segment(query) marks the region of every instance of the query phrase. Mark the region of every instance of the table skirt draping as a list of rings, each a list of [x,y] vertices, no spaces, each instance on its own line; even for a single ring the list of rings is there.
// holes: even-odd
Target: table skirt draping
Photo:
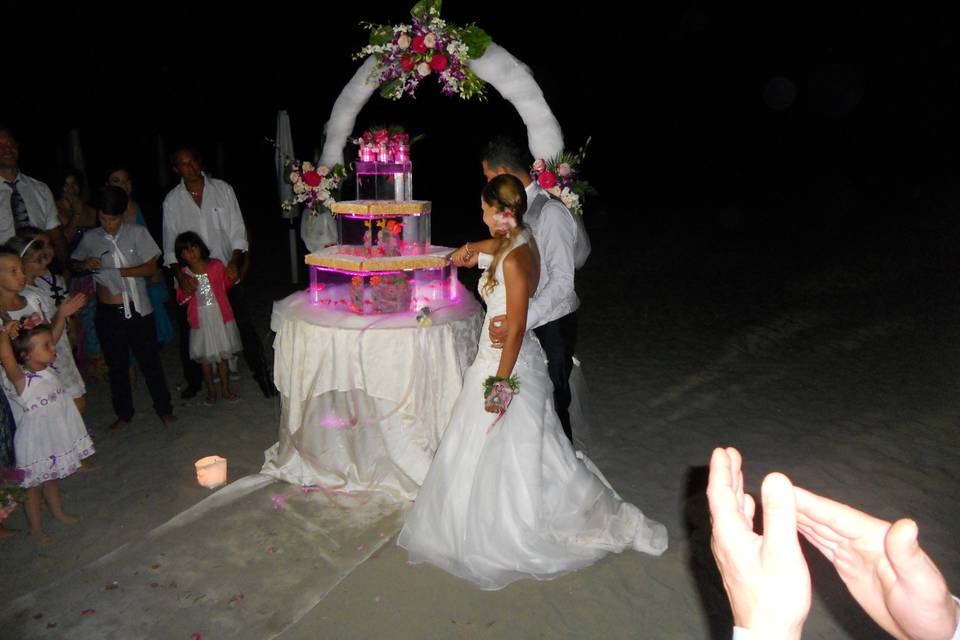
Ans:
[[[324,486],[349,491],[380,490],[405,500],[414,499],[431,462],[459,392],[463,374],[475,356],[482,317],[481,306],[461,287],[459,303],[435,307],[431,314],[433,326],[419,327],[414,313],[368,317],[311,306],[305,292],[296,293],[274,304],[271,326],[276,333],[274,372],[282,407],[278,442],[267,451],[263,473],[294,484]]]

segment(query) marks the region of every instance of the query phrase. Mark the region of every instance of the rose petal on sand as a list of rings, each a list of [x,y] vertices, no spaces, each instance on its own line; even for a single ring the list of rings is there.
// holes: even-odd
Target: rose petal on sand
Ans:
[[[244,595],[241,591],[232,597],[229,602],[229,607],[234,607],[238,603],[244,599]]]
[[[266,552],[269,554],[273,554],[277,552],[277,547],[271,545],[266,548]]]
[[[119,587],[119,583],[115,581],[105,586],[104,589],[106,591],[110,591],[115,590]]]
[[[49,623],[48,623],[46,628],[49,629],[53,629],[57,627],[57,623],[53,622]]]
[[[363,544],[358,544],[356,547],[357,551],[361,552],[365,550],[366,546]]]
[[[159,585],[159,583],[155,582],[150,582],[149,585],[150,588],[157,588]]]
[[[86,609],[80,613],[83,616],[89,616],[94,614],[95,613],[95,609],[89,608],[91,609]]]
[[[203,638],[202,633],[198,632],[191,634],[191,640],[203,640]]]

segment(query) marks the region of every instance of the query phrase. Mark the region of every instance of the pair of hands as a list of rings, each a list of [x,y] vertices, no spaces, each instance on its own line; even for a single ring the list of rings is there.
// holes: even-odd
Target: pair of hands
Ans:
[[[16,338],[21,330],[30,330],[44,322],[44,318],[38,313],[34,313],[19,320],[6,320],[3,324],[3,333],[7,335],[10,339]],[[74,294],[66,298],[57,309],[57,314],[66,319],[78,312],[84,307],[87,301],[87,297],[83,294]]]
[[[831,562],[855,599],[873,620],[894,637],[913,640],[950,640],[959,624],[960,611],[953,601],[942,574],[918,544],[916,523],[904,518],[892,524],[792,485],[785,475],[773,472],[764,479],[761,489],[763,509],[763,536],[752,531],[756,503],[743,489],[742,456],[734,448],[713,451],[707,493],[713,525],[711,547],[721,573],[737,626],[748,629],[759,638],[798,638],[811,604],[811,577],[799,545],[797,530]]]

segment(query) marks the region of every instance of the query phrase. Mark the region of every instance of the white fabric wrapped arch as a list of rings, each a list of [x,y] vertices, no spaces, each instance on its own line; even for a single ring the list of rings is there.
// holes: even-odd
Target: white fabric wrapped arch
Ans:
[[[528,67],[499,45],[491,43],[482,57],[467,62],[468,66],[478,77],[491,85],[516,108],[527,128],[529,149],[534,158],[551,158],[563,150],[563,138],[560,126],[545,100],[543,93]],[[358,114],[378,87],[367,82],[376,64],[376,57],[370,56],[362,65],[344,88],[335,102],[330,118],[325,127],[326,138],[320,161],[322,165],[331,166],[343,162],[343,150],[355,125]],[[301,234],[309,251],[316,251],[336,241],[336,226],[330,216],[304,215],[301,224]]]

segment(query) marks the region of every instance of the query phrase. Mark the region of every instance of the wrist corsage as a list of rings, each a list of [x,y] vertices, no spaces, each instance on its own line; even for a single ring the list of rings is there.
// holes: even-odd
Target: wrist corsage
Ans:
[[[508,378],[493,376],[488,377],[484,382],[484,400],[485,408],[496,408],[497,418],[488,430],[492,429],[503,415],[512,400],[513,396],[517,394],[519,389],[518,376],[514,375]]]

